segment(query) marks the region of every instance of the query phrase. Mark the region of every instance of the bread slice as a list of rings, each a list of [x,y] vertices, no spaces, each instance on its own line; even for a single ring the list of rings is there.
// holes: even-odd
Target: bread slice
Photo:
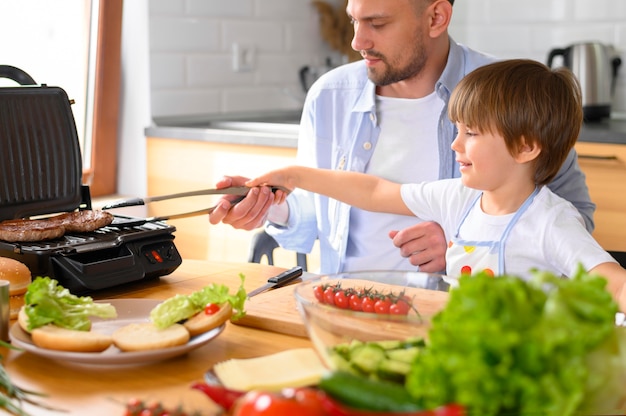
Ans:
[[[18,325],[20,326],[22,330],[28,333],[30,333],[30,329],[29,331],[28,326],[29,319],[24,306],[22,306],[19,311],[18,313],[17,320]]]
[[[9,280],[9,297],[10,319],[16,319],[20,309],[24,304],[24,296],[31,281],[31,273],[28,267],[23,263],[12,258],[0,257],[0,280]]]
[[[142,323],[133,323],[117,329],[112,335],[113,342],[121,351],[142,351],[160,349],[182,345],[188,342],[191,336],[185,327],[180,324],[174,324],[164,329],[160,330],[152,322],[146,322]]]
[[[81,331],[63,328],[53,324],[49,324],[32,330],[31,335],[32,340],[35,345],[41,348],[64,351],[75,352],[100,352],[106,350],[112,343],[112,336],[93,331]]]
[[[203,310],[184,322],[183,325],[189,332],[191,336],[195,336],[207,332],[212,329],[218,327],[228,320],[232,315],[232,305],[228,302],[223,305],[220,308],[216,313],[208,315]]]

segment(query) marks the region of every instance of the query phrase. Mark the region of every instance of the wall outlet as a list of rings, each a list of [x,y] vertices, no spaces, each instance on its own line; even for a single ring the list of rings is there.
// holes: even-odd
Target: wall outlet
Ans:
[[[233,71],[238,72],[248,72],[254,70],[256,57],[256,51],[254,45],[238,43],[232,43],[232,65]]]

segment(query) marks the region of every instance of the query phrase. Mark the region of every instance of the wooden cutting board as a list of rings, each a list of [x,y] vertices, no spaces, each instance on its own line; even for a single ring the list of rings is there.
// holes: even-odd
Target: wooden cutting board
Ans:
[[[234,324],[262,329],[274,332],[303,337],[308,337],[306,329],[297,309],[296,302],[293,292],[295,285],[290,285],[261,293],[247,300],[245,306],[246,312],[246,316],[234,322]]]

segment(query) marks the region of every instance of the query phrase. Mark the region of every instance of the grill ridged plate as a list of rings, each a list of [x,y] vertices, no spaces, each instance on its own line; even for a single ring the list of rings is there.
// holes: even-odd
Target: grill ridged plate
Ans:
[[[81,193],[82,161],[76,128],[69,100],[64,90],[57,87],[37,87],[23,86],[19,87],[0,88],[0,220],[26,217],[57,212],[73,211],[80,205],[82,197]]]

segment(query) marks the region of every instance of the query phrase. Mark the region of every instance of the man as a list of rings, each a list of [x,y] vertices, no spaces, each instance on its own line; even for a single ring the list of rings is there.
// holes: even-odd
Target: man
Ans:
[[[459,169],[450,146],[456,135],[455,126],[446,118],[447,104],[451,91],[463,77],[474,69],[495,60],[456,43],[447,35],[454,0],[348,0],[347,12],[354,25],[353,49],[361,52],[364,60],[342,66],[322,76],[309,91],[304,105],[299,138],[297,163],[308,166],[364,172],[402,183],[458,177]],[[356,270],[393,269],[439,272],[445,269],[445,252],[449,238],[436,223],[418,221],[411,217],[366,212],[324,197],[297,190],[281,205],[272,205],[273,197],[266,187],[252,190],[248,197],[231,209],[230,203],[224,202],[210,216],[210,223],[224,222],[241,229],[254,229],[267,222],[267,230],[285,249],[309,253],[316,239],[320,241],[321,273]],[[583,215],[588,229],[592,230],[594,205],[590,200],[584,177],[578,166],[576,156],[572,150],[550,187],[553,191],[573,203]],[[218,183],[218,187],[244,183],[245,177],[228,177]]]

